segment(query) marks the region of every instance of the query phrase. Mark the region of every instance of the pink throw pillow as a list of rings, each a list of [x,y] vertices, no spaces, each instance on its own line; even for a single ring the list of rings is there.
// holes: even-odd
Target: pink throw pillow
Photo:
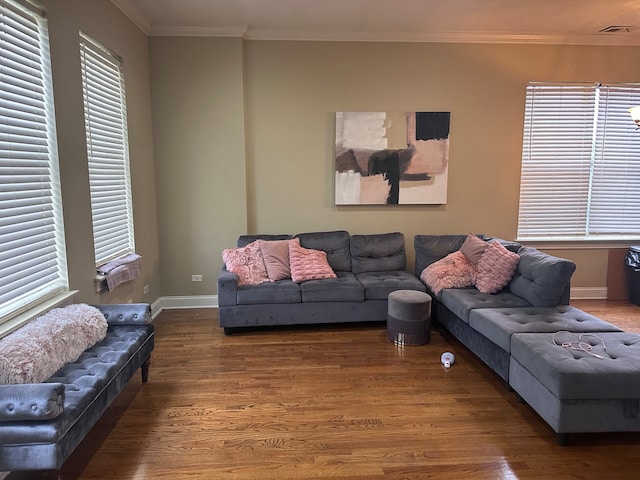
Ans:
[[[264,261],[268,277],[271,282],[289,278],[291,275],[289,259],[289,240],[278,240],[272,241],[258,240]]]
[[[298,238],[289,241],[289,257],[292,282],[299,283],[309,280],[331,278],[337,278],[335,273],[328,263],[326,252],[319,250],[307,249],[301,246]]]
[[[462,252],[458,250],[435,262],[426,267],[421,273],[420,278],[432,291],[436,296],[442,289],[451,288],[461,288],[475,285],[477,273],[476,268]]]
[[[476,288],[483,293],[495,293],[507,285],[512,278],[517,267],[520,258],[518,254],[511,252],[498,242],[490,242],[484,253],[478,263],[478,274],[476,282]]]
[[[265,265],[260,248],[259,243],[255,241],[243,247],[223,250],[222,258],[226,266],[227,270],[238,275],[238,286],[259,284],[269,281]]]

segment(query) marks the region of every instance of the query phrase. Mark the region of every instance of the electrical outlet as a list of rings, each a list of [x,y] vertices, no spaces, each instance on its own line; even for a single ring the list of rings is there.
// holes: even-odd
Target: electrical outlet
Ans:
[[[149,293],[149,285],[144,285],[143,291],[143,295],[144,293],[145,295]]]
[[[203,276],[201,275],[192,275],[191,278],[192,282],[202,282],[203,280]]]

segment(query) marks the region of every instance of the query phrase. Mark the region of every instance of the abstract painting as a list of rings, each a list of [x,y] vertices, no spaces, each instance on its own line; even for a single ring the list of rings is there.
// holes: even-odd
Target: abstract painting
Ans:
[[[446,204],[449,148],[450,112],[336,112],[335,171],[335,205],[390,204]]]

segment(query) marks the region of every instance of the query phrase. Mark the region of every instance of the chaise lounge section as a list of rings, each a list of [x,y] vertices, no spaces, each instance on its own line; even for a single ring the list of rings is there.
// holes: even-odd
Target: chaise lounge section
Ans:
[[[559,444],[566,445],[570,433],[589,432],[640,431],[640,392],[635,386],[640,384],[640,335],[622,332],[618,327],[569,305],[570,279],[575,267],[572,261],[552,256],[518,243],[479,235],[475,237],[487,242],[498,242],[507,250],[518,255],[517,265],[505,287],[493,293],[483,293],[473,286],[440,289],[437,293],[427,284],[427,290],[433,297],[432,319],[446,329],[481,359],[544,419],[554,431]],[[424,279],[432,278],[424,270],[437,262],[446,263],[447,256],[463,250],[469,235],[417,235],[414,239],[416,254],[416,275]],[[595,354],[590,350],[605,346],[602,350]]]

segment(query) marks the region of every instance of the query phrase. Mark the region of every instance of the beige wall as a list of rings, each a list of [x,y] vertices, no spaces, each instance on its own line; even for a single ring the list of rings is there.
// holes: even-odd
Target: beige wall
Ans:
[[[77,301],[95,302],[154,301],[162,295],[214,295],[222,250],[233,245],[238,234],[346,229],[355,234],[401,230],[406,236],[410,265],[413,261],[412,236],[419,233],[462,233],[473,231],[509,238],[515,238],[525,84],[532,80],[579,81],[639,81],[638,48],[568,46],[244,41],[237,38],[147,37],[107,0],[47,0],[69,269],[71,288],[79,290]],[[448,203],[442,206],[342,207],[333,206],[333,111],[445,110],[452,112]],[[137,251],[143,256],[143,277],[100,296],[93,289],[94,268],[79,64],[78,34],[81,30],[124,57]],[[565,246],[549,252],[573,259],[578,265],[573,287],[606,288],[607,249]],[[203,283],[191,283],[191,274],[202,274]],[[150,285],[150,294],[143,295],[143,285]]]
[[[163,295],[215,295],[217,273],[221,266],[221,249],[234,244],[238,234],[247,230],[243,76],[242,71],[242,39],[184,38],[152,38],[150,40],[155,161],[157,170],[158,187],[159,233]],[[191,283],[191,274],[203,275],[203,283]]]
[[[204,292],[214,293],[221,252],[241,233],[291,233],[343,228],[353,233],[400,231],[406,235],[409,258],[413,263],[412,239],[415,234],[480,232],[512,239],[516,234],[525,85],[530,81],[639,81],[638,48],[567,46],[245,41],[224,39],[151,38],[155,146],[160,192],[173,198],[160,199],[161,248],[164,294],[198,294],[204,291],[190,283],[190,272],[205,275]],[[400,111],[404,110],[451,111],[450,163],[448,201],[444,206],[337,207],[333,205],[333,111]],[[566,247],[549,253],[573,259],[578,265],[573,287],[606,288],[607,249]]]
[[[79,302],[98,303],[153,302],[160,294],[160,263],[158,243],[155,178],[152,137],[148,45],[148,38],[108,0],[45,0],[49,27],[60,166],[70,287],[79,291],[74,300]],[[94,287],[95,267],[88,180],[88,173],[82,98],[79,44],[79,31],[83,32],[123,57],[127,100],[131,171],[136,249],[143,259],[142,278],[122,285],[110,293],[97,294]],[[143,295],[144,284],[149,286],[149,294]]]

